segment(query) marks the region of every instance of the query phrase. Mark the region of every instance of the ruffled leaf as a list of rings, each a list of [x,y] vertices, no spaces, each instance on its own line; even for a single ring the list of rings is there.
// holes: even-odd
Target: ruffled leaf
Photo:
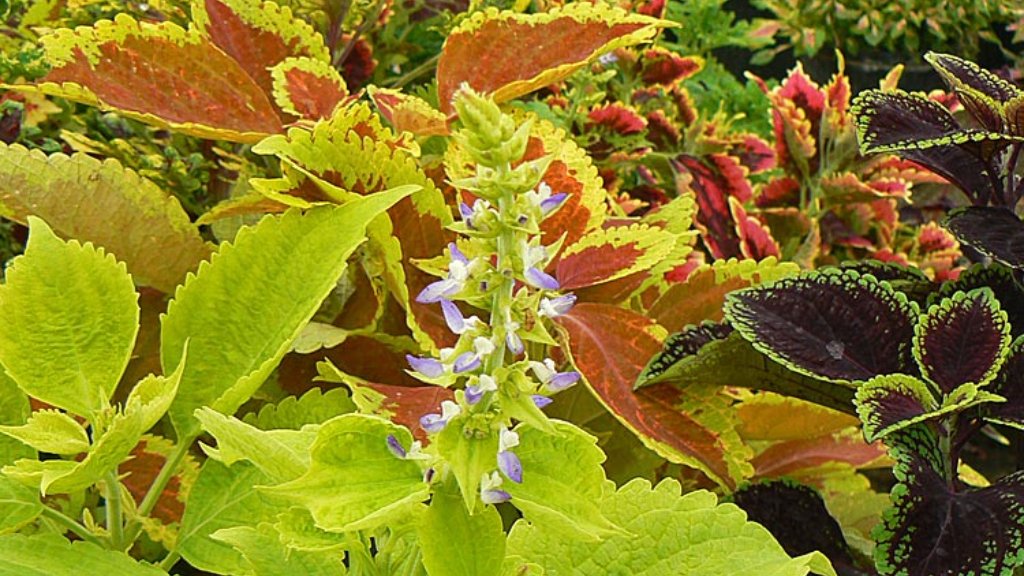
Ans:
[[[0,535],[0,556],[5,560],[0,567],[0,576],[51,576],[70,573],[68,569],[85,574],[116,574],[120,576],[166,576],[166,572],[151,565],[139,563],[124,553],[105,549],[93,544],[81,541],[71,542],[61,537],[50,534],[28,536],[21,534]]]
[[[748,289],[730,294],[726,301],[725,315],[735,328],[760,351],[790,368],[807,375],[842,382],[864,381],[876,375],[902,372],[909,369],[910,344],[918,312],[917,305],[885,283],[850,271],[837,270],[812,273],[801,277],[783,280],[764,287]]]
[[[418,97],[395,90],[370,86],[368,92],[378,111],[392,126],[398,133],[409,132],[421,137],[437,135],[445,136],[450,133],[445,115],[431,106],[425,101]]]
[[[752,193],[746,170],[736,158],[722,154],[711,154],[703,161],[691,156],[682,155],[671,161],[676,171],[689,177],[688,185],[694,192],[698,207],[697,222],[703,240],[716,260],[742,256],[741,242],[737,232],[730,204],[730,197],[743,202],[751,199]]]
[[[449,115],[452,111],[452,97],[463,82],[467,83],[476,91],[490,94],[496,102],[507,101],[563,79],[604,53],[622,47],[649,42],[667,22],[604,5],[587,5],[567,4],[545,13],[523,14],[490,8],[475,13],[456,26],[447,36],[437,68],[438,94],[441,111]]]
[[[230,416],[225,416],[209,408],[199,408],[195,415],[205,431],[216,439],[216,448],[204,445],[204,451],[208,456],[229,466],[241,460],[250,462],[274,482],[284,482],[295,479],[309,468],[309,450],[316,436],[316,427],[305,427],[301,430],[261,430]]]
[[[1007,357],[997,377],[990,386],[991,392],[1005,398],[1006,403],[991,404],[985,407],[985,417],[991,421],[1024,429],[1024,337],[1020,337],[1011,344]]]
[[[955,281],[943,283],[936,292],[929,296],[927,301],[929,305],[937,303],[941,300],[952,296],[958,292],[968,292],[978,288],[986,288],[990,289],[1006,315],[1011,327],[1011,332],[1015,338],[1024,333],[1024,289],[1020,286],[1015,278],[1013,269],[997,264],[977,264],[963,271]]]
[[[298,430],[309,424],[320,424],[336,416],[355,411],[356,406],[345,388],[337,388],[325,391],[314,387],[300,397],[289,396],[275,403],[263,405],[259,411],[246,414],[241,420],[262,430],[285,429]]]

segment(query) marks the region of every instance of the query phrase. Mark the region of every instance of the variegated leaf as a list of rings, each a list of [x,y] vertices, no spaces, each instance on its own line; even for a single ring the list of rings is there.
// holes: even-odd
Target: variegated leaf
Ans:
[[[352,100],[344,80],[334,67],[323,61],[304,57],[285,59],[270,70],[273,82],[272,94],[278,107],[286,113],[308,120],[318,120],[330,118],[337,107]]]
[[[611,281],[650,268],[664,259],[672,249],[676,240],[675,235],[659,228],[636,224],[629,226],[619,226],[595,230],[563,250],[557,262],[556,273],[561,289],[571,290]]]
[[[417,136],[449,135],[450,131],[447,125],[447,119],[445,115],[431,106],[425,101],[415,96],[395,90],[370,86],[368,92],[378,111],[392,126],[398,133],[407,131]]]

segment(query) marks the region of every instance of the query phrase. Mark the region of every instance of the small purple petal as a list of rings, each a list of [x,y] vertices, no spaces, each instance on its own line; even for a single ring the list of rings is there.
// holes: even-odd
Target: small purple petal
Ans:
[[[397,457],[401,459],[405,458],[407,453],[404,448],[394,435],[388,435],[386,440],[389,450]]]
[[[525,349],[523,341],[515,331],[510,331],[506,336],[506,347],[515,357],[523,353]]]
[[[578,382],[581,376],[577,371],[569,371],[555,374],[546,384],[551,389],[555,391],[565,390]]]
[[[473,214],[473,210],[469,205],[464,202],[460,202],[459,206],[459,210],[460,214],[464,220],[468,222],[472,218]]]
[[[436,303],[442,299],[455,295],[461,288],[458,282],[446,278],[432,283],[428,285],[416,296],[415,300],[422,304]]]
[[[544,300],[541,305],[542,313],[550,317],[555,317],[563,315],[569,312],[574,305],[577,299],[576,294],[566,294],[553,298]]]
[[[498,489],[489,489],[491,490],[486,490],[481,493],[481,500],[486,504],[497,504],[510,501],[512,496],[506,491]]]
[[[465,319],[457,305],[450,301],[442,298],[440,302],[446,323],[449,329],[456,334],[460,334],[465,331],[466,327]]]
[[[444,374],[444,366],[439,360],[428,357],[417,357],[407,353],[406,359],[413,370],[429,378],[435,378]]]
[[[480,360],[475,353],[468,351],[459,355],[455,360],[453,370],[456,373],[461,373],[473,370],[479,367],[481,364]]]
[[[470,405],[474,405],[479,402],[483,395],[483,391],[477,386],[470,385],[465,388],[465,396],[466,400]]]
[[[452,260],[456,260],[464,264],[469,264],[468,258],[462,253],[454,242],[448,244]]]
[[[556,193],[540,202],[540,207],[544,215],[547,215],[560,206],[568,197],[568,193]]]
[[[518,483],[522,483],[522,476],[523,472],[522,465],[518,457],[515,453],[506,450],[498,453],[498,467],[511,481]]]
[[[540,409],[542,409],[553,403],[553,399],[549,397],[542,395],[532,395],[531,398],[536,406]]]
[[[532,285],[536,287],[551,290],[555,290],[559,288],[559,283],[555,278],[543,271],[535,267],[530,267],[525,274],[526,280]]]
[[[420,425],[423,429],[425,431],[429,433],[435,433],[441,431],[447,423],[439,414],[433,413],[425,415],[420,418]]]

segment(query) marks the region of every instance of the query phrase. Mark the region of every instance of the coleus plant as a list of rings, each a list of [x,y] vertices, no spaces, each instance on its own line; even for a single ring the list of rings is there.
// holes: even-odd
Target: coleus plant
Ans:
[[[842,397],[857,409],[867,441],[882,440],[888,446],[898,483],[891,492],[892,506],[876,529],[875,564],[880,574],[1011,574],[1021,562],[1017,544],[1024,522],[1018,503],[1023,494],[1018,472],[985,487],[972,486],[963,479],[960,459],[965,444],[989,422],[1018,427],[1021,333],[1016,303],[1019,297],[1010,273],[977,267],[938,288],[918,272],[893,266],[870,265],[860,268],[826,269],[729,294],[725,308],[725,324],[685,329],[649,367],[647,373],[686,382],[701,371],[757,353],[768,381],[789,382],[789,392],[842,409]],[[988,283],[1009,296],[1005,310]]]

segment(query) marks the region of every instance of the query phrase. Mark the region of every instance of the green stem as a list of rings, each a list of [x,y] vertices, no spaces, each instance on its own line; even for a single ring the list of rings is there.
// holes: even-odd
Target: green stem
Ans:
[[[158,501],[160,496],[187,454],[196,436],[192,436],[184,439],[177,445],[174,453],[168,458],[144,497],[137,510],[137,517],[130,521],[125,531],[124,541],[128,544],[134,543],[142,531],[142,523],[140,519],[149,515]]]
[[[120,551],[124,551],[124,518],[121,499],[121,487],[116,467],[106,475],[105,482],[104,496],[106,500],[106,527],[108,531],[112,549]]]
[[[158,567],[164,571],[169,572],[172,567],[177,563],[181,556],[179,552],[171,550],[159,563]]]
[[[44,517],[53,521],[72,532],[83,540],[101,546],[105,546],[101,539],[87,528],[72,518],[48,506],[44,506],[41,515]]]
[[[399,89],[417,78],[433,69],[439,60],[440,55],[436,55],[429,58],[405,74],[393,80],[384,82],[383,84],[395,89]]]
[[[505,340],[508,330],[506,321],[512,301],[515,284],[515,276],[513,266],[515,259],[513,255],[517,247],[516,232],[505,223],[506,214],[515,205],[511,194],[506,191],[498,200],[499,220],[502,224],[502,229],[497,239],[497,269],[501,276],[501,283],[494,292],[490,314],[490,323],[497,349],[487,360],[484,371],[490,375],[505,364]],[[498,180],[509,171],[509,166],[499,168]]]

